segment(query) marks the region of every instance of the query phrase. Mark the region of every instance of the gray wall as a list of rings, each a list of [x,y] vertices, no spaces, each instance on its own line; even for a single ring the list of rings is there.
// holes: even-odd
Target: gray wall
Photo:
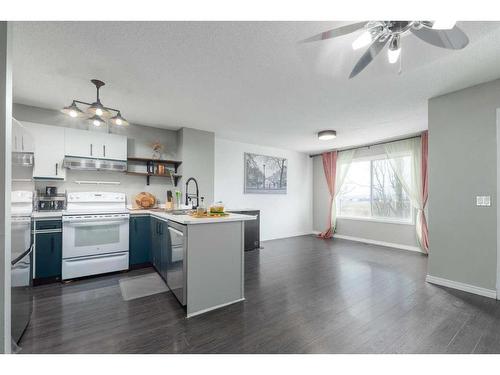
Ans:
[[[215,136],[213,132],[204,131],[188,128],[181,128],[178,133],[179,157],[182,161],[180,172],[183,176],[181,180],[183,195],[185,191],[185,182],[190,177],[194,177],[198,180],[200,196],[204,197],[207,205],[212,204],[214,197],[214,182]],[[190,194],[195,192],[194,184],[190,183]]]
[[[166,191],[174,189],[169,178],[151,177],[151,184],[147,186],[145,177],[127,175],[122,173],[87,171],[79,171],[67,170],[66,181],[62,182],[48,182],[38,181],[34,183],[13,182],[13,189],[25,189],[42,188],[48,184],[58,186],[60,190],[77,191],[90,191],[94,190],[105,191],[118,191],[126,193],[128,202],[130,202],[136,194],[142,191],[150,192],[163,202],[166,198]],[[127,136],[127,147],[129,156],[142,157],[152,157],[151,144],[157,140],[164,145],[162,158],[177,159],[179,155],[177,140],[177,131],[136,125],[131,125],[124,127],[112,127],[110,132]],[[20,121],[28,121],[50,125],[68,127],[80,129],[90,128],[85,120],[69,118],[58,111],[19,104],[13,104],[13,116]],[[91,180],[120,181],[121,185],[77,185],[74,180]],[[14,178],[26,178],[30,176],[32,170],[16,169]],[[180,183],[177,188],[181,189]]]
[[[375,241],[380,241],[405,246],[418,247],[414,225],[386,223],[360,220],[344,219],[337,219],[337,234],[342,235]],[[313,157],[313,231],[325,231],[327,222],[329,195],[323,169],[321,156]],[[367,149],[359,151],[358,156],[368,156],[380,152],[380,149],[372,148],[369,150]]]
[[[0,146],[0,217],[0,353],[10,353],[10,289],[10,189],[11,167],[11,133],[12,89],[11,42],[12,35],[11,26],[4,22],[0,22]]]
[[[496,195],[497,183],[496,109],[500,106],[500,80],[490,82],[441,96],[429,100],[429,227],[430,253],[428,271],[430,275],[489,289],[496,289],[497,252],[496,247],[497,225],[496,209],[497,203]],[[475,207],[475,195],[492,195],[492,207]]]

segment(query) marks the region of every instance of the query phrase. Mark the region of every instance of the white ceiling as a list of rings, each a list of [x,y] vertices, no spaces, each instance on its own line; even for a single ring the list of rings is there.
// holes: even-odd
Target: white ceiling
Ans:
[[[308,44],[297,44],[299,40],[344,23],[336,22],[15,22],[14,27],[14,102],[55,109],[70,104],[73,98],[92,101],[96,93],[89,81],[92,77],[104,80],[107,84],[101,91],[101,99],[105,105],[121,109],[124,116],[134,123],[174,129],[184,126],[212,131],[224,138],[309,152],[366,143],[413,133],[427,128],[427,98],[500,77],[500,22],[459,22],[460,26],[470,37],[470,45],[461,51],[450,51],[430,46],[410,35],[402,40],[403,73],[398,76],[397,66],[388,64],[385,51],[364,71],[354,79],[346,79],[362,51],[353,51],[350,45],[356,34],[332,40]],[[338,139],[327,142],[318,141],[314,133],[323,129],[337,129]]]

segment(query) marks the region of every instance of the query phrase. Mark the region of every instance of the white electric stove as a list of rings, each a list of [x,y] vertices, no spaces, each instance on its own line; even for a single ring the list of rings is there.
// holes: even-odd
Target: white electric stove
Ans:
[[[126,198],[124,193],[98,192],[75,192],[68,194],[66,210],[63,214],[63,242],[62,279],[66,280],[86,276],[118,271],[129,269],[129,215],[126,205]]]

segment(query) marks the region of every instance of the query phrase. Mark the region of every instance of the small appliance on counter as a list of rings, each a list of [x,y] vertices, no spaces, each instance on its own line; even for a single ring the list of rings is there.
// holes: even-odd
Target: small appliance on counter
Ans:
[[[61,211],[66,209],[67,193],[57,193],[57,188],[53,186],[47,186],[43,192],[37,189],[35,199],[35,209],[38,211]]]
[[[57,196],[57,187],[55,186],[46,186],[45,188],[45,192],[46,196]]]

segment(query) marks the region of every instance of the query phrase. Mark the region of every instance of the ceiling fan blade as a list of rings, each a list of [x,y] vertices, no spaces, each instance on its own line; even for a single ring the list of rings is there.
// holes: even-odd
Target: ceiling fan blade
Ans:
[[[425,26],[419,29],[412,29],[411,32],[420,39],[428,43],[438,47],[450,49],[463,49],[470,42],[467,36],[461,29],[456,26],[449,30],[443,30],[431,29]]]
[[[337,37],[349,34],[358,30],[364,27],[368,22],[364,21],[366,22],[361,22],[347,25],[343,26],[323,32],[301,41],[301,43],[305,43],[318,41]]]
[[[349,79],[353,78],[368,66],[373,60],[384,48],[388,42],[389,42],[390,38],[386,38],[381,42],[381,36],[379,36],[371,45],[365,52],[358,61],[354,67],[349,77]]]

